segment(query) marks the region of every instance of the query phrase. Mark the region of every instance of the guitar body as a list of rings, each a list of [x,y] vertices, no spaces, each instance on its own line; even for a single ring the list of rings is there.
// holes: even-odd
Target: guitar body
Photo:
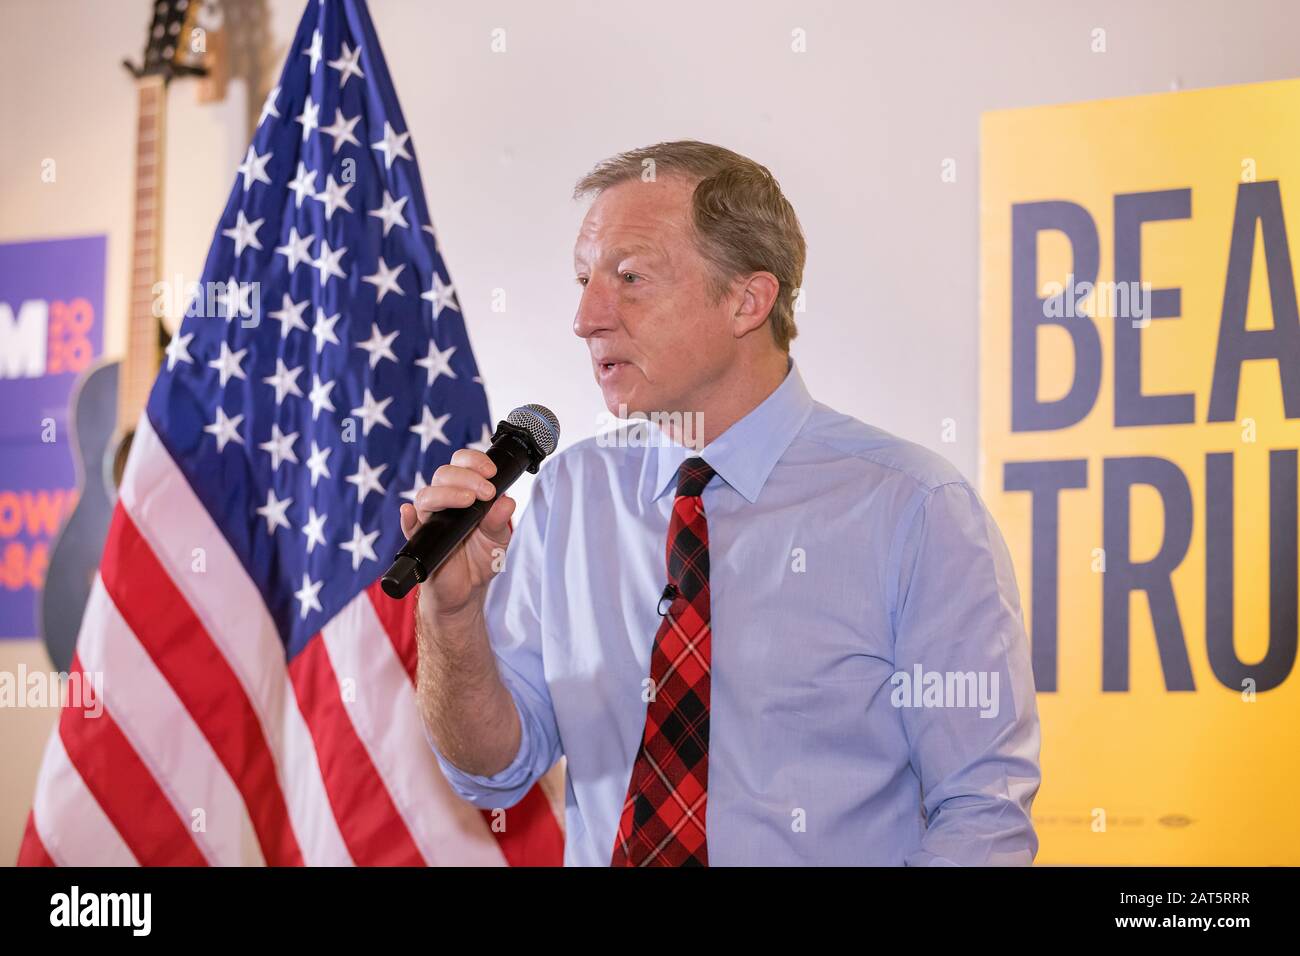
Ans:
[[[79,494],[76,507],[60,531],[51,551],[40,606],[41,631],[50,657],[57,671],[68,671],[74,653],[77,637],[103,550],[116,497],[117,468],[125,456],[117,420],[120,362],[102,362],[89,371],[79,384],[71,404],[71,435],[78,479]]]

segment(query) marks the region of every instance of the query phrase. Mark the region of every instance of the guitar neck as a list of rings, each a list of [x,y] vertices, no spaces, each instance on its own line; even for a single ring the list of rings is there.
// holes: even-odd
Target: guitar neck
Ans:
[[[166,84],[162,76],[144,76],[137,80],[137,117],[130,289],[126,350],[122,366],[118,398],[118,424],[122,430],[133,428],[146,404],[159,364],[159,317],[154,311],[155,294],[153,288],[161,274],[162,218],[166,117]]]

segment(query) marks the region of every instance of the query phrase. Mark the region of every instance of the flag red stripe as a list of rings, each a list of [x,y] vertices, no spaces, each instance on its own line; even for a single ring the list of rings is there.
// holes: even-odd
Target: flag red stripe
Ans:
[[[289,675],[301,710],[314,741],[326,792],[347,848],[357,865],[424,866],[425,862],[348,715],[340,696],[341,688],[320,634],[313,637],[289,665]],[[357,693],[374,693],[376,688],[357,688]]]
[[[110,821],[141,865],[176,866],[202,866],[208,863],[192,837],[188,828],[105,706],[97,718],[88,716],[84,708],[68,705],[60,713],[59,732],[69,759]],[[79,657],[74,655],[69,671],[84,673]],[[90,686],[90,678],[84,678],[84,686]]]
[[[506,826],[504,830],[494,823],[501,818],[489,809],[481,812],[510,866],[560,866],[563,862],[563,832],[541,787],[535,784],[520,802],[506,811]],[[376,581],[367,590],[378,617],[414,683],[418,650],[415,635],[415,599],[410,595],[399,602],[389,598]]]
[[[518,803],[504,811],[506,827],[503,832],[495,833],[501,850],[509,866],[563,866],[564,836],[546,795],[539,784],[534,784]],[[491,827],[495,811],[483,810],[483,815]]]
[[[34,809],[29,814],[16,865],[22,867],[52,867],[56,864],[47,851],[40,837],[35,825]]]
[[[105,548],[101,574],[106,589],[125,620],[211,744],[242,795],[268,865],[302,865],[303,858],[292,829],[273,758],[256,713],[236,674],[120,504],[116,505]]]

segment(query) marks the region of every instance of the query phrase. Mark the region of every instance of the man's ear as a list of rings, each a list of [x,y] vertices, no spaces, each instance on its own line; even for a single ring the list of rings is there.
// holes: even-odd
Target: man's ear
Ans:
[[[771,272],[756,272],[736,280],[739,285],[739,302],[733,317],[733,330],[736,338],[741,338],[764,325],[779,292],[779,281]]]

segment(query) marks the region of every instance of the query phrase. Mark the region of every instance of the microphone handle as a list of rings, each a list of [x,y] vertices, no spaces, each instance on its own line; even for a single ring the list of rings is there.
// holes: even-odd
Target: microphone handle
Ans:
[[[392,565],[380,582],[385,593],[394,598],[404,597],[414,586],[433,575],[479,524],[500,495],[512,485],[530,464],[529,450],[519,438],[507,434],[489,448],[486,455],[498,468],[490,480],[497,493],[489,500],[478,499],[468,507],[434,512],[398,553]]]

